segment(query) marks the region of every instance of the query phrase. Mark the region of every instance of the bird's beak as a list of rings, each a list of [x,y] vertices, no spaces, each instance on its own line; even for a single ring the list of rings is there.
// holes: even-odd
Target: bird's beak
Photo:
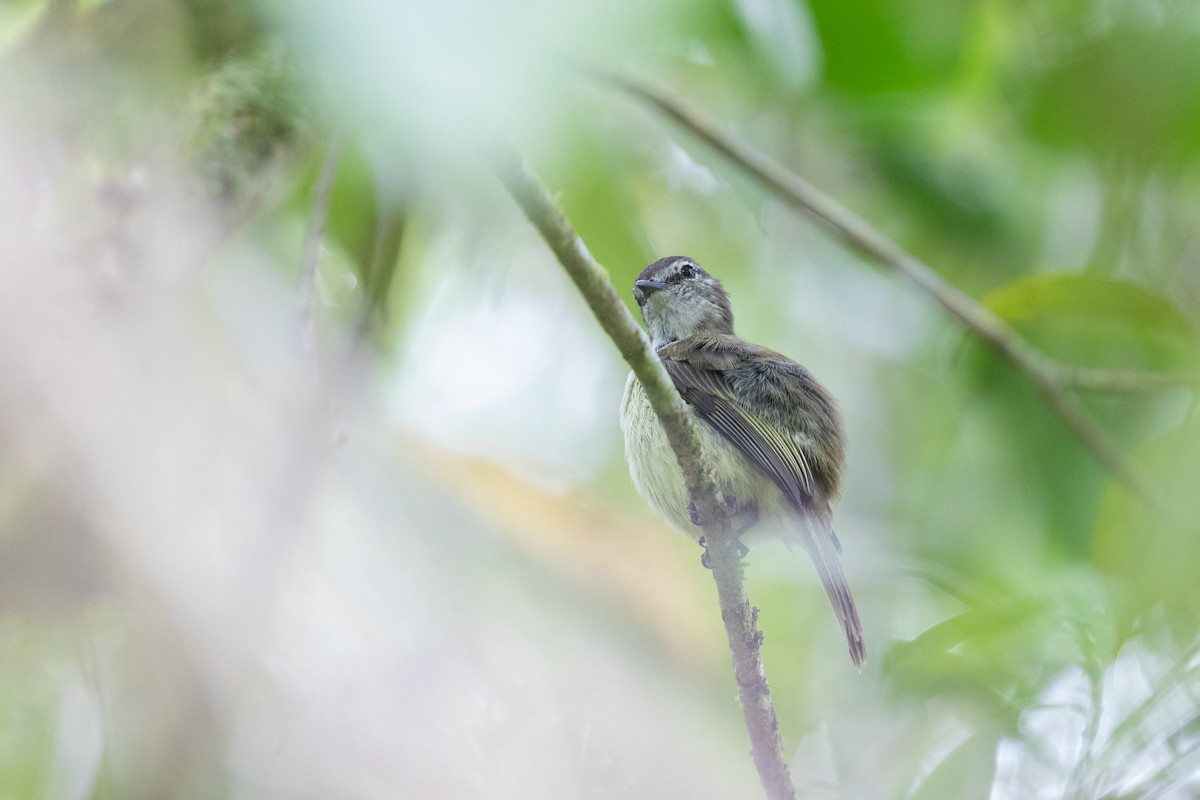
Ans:
[[[643,300],[658,291],[664,289],[667,285],[665,282],[653,280],[636,280],[634,287],[634,292],[639,300]]]

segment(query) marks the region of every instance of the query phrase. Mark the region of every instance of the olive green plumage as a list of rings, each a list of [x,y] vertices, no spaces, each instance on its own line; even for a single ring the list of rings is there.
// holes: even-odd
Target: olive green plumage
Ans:
[[[744,525],[753,525],[746,537],[774,536],[791,545],[802,544],[811,557],[846,637],[854,664],[861,665],[866,655],[859,618],[838,557],[841,548],[831,526],[831,502],[839,495],[845,460],[845,439],[841,415],[832,396],[804,367],[778,353],[738,338],[734,333],[732,312],[723,286],[690,258],[676,256],[655,261],[641,273],[633,289],[657,352],[690,411],[700,419],[702,443],[723,492],[733,499]],[[675,456],[639,381],[630,373],[620,413],[633,485],[652,507],[675,527],[698,537],[701,531],[692,521],[686,487]]]

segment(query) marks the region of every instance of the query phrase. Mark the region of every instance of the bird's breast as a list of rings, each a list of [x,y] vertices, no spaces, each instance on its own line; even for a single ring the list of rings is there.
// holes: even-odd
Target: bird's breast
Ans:
[[[655,511],[677,529],[698,538],[703,532],[692,522],[688,507],[690,499],[676,456],[640,382],[630,373],[625,387],[620,416],[628,465],[634,487]],[[710,460],[722,492],[744,506],[752,502],[766,516],[783,513],[787,501],[767,474],[750,462],[732,444],[691,412],[696,421],[705,454]]]

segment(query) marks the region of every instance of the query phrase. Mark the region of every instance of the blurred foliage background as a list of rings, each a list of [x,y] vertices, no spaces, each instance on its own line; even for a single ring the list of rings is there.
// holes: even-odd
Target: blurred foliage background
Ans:
[[[847,571],[862,611],[872,659],[855,675],[809,564],[781,547],[759,547],[747,557],[785,748],[803,798],[1187,798],[1200,796],[1200,421],[1196,409],[1200,288],[1200,6],[1192,0],[616,0],[410,3],[216,0],[3,0],[0,28],[0,797],[758,797],[712,587],[695,547],[654,520],[628,484],[615,416],[625,370],[565,277],[490,173],[480,147],[501,129],[528,155],[622,293],[649,261],[672,252],[694,256],[730,288],[741,334],[805,362],[842,400],[851,439],[849,482],[837,514]],[[1094,461],[1012,367],[964,333],[910,286],[847,253],[822,228],[770,201],[750,179],[636,100],[594,80],[580,65],[622,70],[681,99],[855,209],[1063,365],[1135,371],[1148,381],[1077,395],[1165,502],[1150,509]],[[312,280],[304,252],[328,209]]]

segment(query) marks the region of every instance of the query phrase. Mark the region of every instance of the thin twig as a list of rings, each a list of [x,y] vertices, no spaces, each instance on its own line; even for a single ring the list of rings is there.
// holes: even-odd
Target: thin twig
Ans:
[[[1147,393],[1180,388],[1195,388],[1200,381],[1200,376],[1187,372],[1153,372],[1130,370],[1101,369],[1060,364],[1056,365],[1065,383],[1075,390],[1102,393]]]
[[[1026,376],[1048,406],[1095,459],[1140,499],[1161,508],[1160,494],[1136,472],[1080,403],[1067,392],[1068,383],[1053,361],[1028,342],[1004,320],[943,279],[934,270],[873,227],[868,222],[805,181],[664,94],[626,76],[592,70],[593,74],[646,101],[724,156],[785,203],[821,220],[847,247],[903,276],[932,298],[952,318],[1005,357]]]
[[[681,466],[692,499],[702,520],[722,615],[732,655],[734,670],[754,761],[768,800],[794,800],[796,795],[783,757],[777,722],[761,658],[762,634],[756,629],[757,613],[747,598],[736,540],[731,533],[728,514],[702,451],[696,425],[643,332],[615,290],[605,269],[596,262],[538,177],[508,142],[496,141],[491,154],[492,165],[503,184],[568,272],[599,322],[642,383]]]

